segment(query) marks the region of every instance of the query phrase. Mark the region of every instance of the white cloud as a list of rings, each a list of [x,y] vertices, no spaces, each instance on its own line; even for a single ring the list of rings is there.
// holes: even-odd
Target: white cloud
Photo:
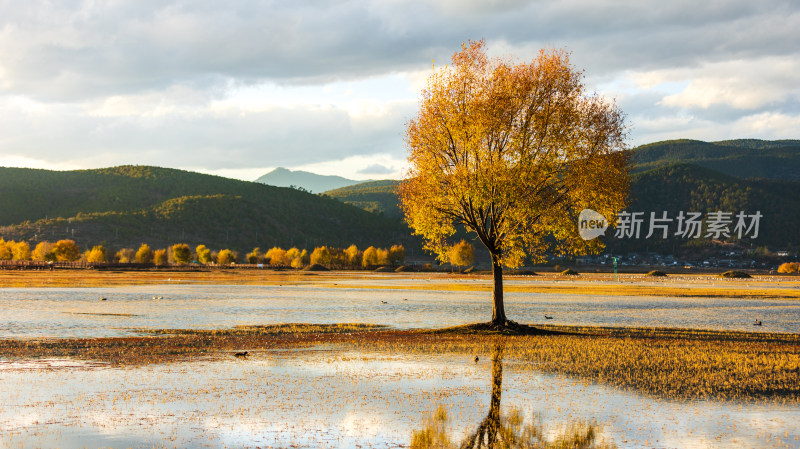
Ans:
[[[404,104],[376,104],[373,109],[359,105],[353,112],[347,109],[348,105],[306,106],[286,107],[274,106],[255,111],[232,106],[224,108],[165,101],[155,95],[138,96],[115,97],[85,105],[53,105],[46,108],[6,103],[0,110],[7,119],[0,123],[0,158],[25,157],[29,159],[84,166],[116,165],[130,163],[203,168],[211,170],[274,166],[296,166],[323,160],[337,160],[352,155],[379,153],[400,153],[402,148],[401,130],[411,108]]]
[[[505,0],[459,2],[451,0],[405,0],[320,3],[302,0],[288,3],[142,0],[46,2],[0,2],[0,145],[0,161],[15,161],[39,167],[91,167],[129,163],[151,164],[246,176],[258,169],[278,166],[336,168],[355,175],[373,163],[397,169],[392,176],[402,174],[404,125],[412,117],[432,64],[442,68],[464,40],[486,38],[490,54],[528,60],[542,47],[567,48],[575,65],[586,70],[588,87],[617,99],[630,120],[635,144],[666,138],[798,137],[795,131],[800,111],[800,5],[783,0],[681,1],[672,2],[625,0],[609,4],[583,0],[552,2]],[[353,168],[342,162],[363,156]],[[388,153],[392,161],[379,162]]]
[[[351,179],[361,180],[381,178],[382,179],[402,179],[407,169],[407,161],[402,155],[382,154],[370,154],[372,155],[353,156],[338,160],[334,160],[298,166],[290,167],[291,169],[307,171],[325,175],[336,175]],[[371,169],[381,167],[387,169],[380,172],[372,171]]]
[[[10,155],[4,155],[0,154],[0,167],[29,167],[53,170],[72,170],[86,168],[79,165],[71,164],[66,164],[58,162],[56,163],[45,160],[29,158],[24,156]]]
[[[372,164],[358,171],[359,174],[370,175],[384,175],[396,173],[396,169],[379,164]]]
[[[800,96],[800,61],[792,57],[770,57],[747,60],[737,60],[706,64],[695,70],[683,70],[683,80],[689,83],[682,92],[664,97],[663,102],[666,106],[707,109],[712,106],[719,105],[745,110],[756,110],[787,101],[797,101]],[[662,73],[664,79],[677,78]]]
[[[765,135],[772,139],[796,139],[798,136],[797,130],[800,129],[800,116],[769,112],[766,112],[750,116],[744,117],[736,121],[731,127],[738,129],[757,135]]]

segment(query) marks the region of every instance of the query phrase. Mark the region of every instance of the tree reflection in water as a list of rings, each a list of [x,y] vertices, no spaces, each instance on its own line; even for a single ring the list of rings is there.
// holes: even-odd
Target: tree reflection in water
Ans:
[[[492,364],[492,391],[489,411],[485,418],[481,420],[474,432],[470,433],[458,444],[454,443],[448,429],[448,418],[446,410],[440,406],[435,413],[427,418],[425,427],[413,432],[411,449],[448,449],[452,448],[471,449],[483,448],[496,449],[527,448],[532,449],[593,449],[614,448],[615,445],[597,441],[597,426],[591,423],[573,422],[554,438],[550,439],[545,435],[546,429],[540,424],[523,424],[524,419],[519,409],[513,407],[507,416],[500,415],[500,407],[502,388],[502,361],[504,349],[504,342],[498,342],[494,349]]]

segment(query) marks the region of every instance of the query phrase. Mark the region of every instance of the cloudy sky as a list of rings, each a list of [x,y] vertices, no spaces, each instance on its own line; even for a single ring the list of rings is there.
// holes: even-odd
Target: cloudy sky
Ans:
[[[468,0],[237,1],[97,0],[0,0],[0,165],[59,169],[92,168],[126,164],[145,164],[187,169],[250,180],[278,166],[363,179],[401,177],[405,159],[402,134],[433,64],[445,65],[464,40],[484,38],[491,54],[529,61],[542,46],[570,50],[573,64],[585,70],[587,87],[615,100],[627,114],[632,145],[674,138],[691,138],[710,141],[737,138],[800,139],[800,4],[793,0],[655,0],[562,0],[558,1]]]

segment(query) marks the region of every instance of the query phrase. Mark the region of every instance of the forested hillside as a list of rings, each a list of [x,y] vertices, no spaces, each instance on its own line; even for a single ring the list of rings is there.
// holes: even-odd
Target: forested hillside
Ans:
[[[797,194],[800,189],[800,140],[771,141],[743,139],[710,143],[693,140],[675,140],[644,145],[631,150],[632,181],[629,211],[656,212],[667,212],[673,217],[680,211],[712,212],[716,211],[753,213],[760,211],[763,215],[760,237],[745,244],[783,248],[800,244],[800,232],[796,225],[800,216],[800,201]],[[327,192],[331,197],[368,210],[383,212],[387,217],[402,216],[393,187],[398,181],[385,180],[346,187]],[[605,239],[612,249],[634,251],[658,250],[670,252],[684,245],[702,245],[709,240],[689,241],[672,237],[665,240],[649,239],[625,240]]]
[[[675,218],[679,212],[712,212],[719,211],[736,213],[743,211],[748,214],[761,213],[759,236],[755,239],[742,239],[745,246],[769,246],[775,248],[784,248],[800,244],[800,232],[796,225],[800,219],[800,198],[796,193],[800,187],[800,182],[737,178],[700,166],[689,164],[674,164],[643,172],[634,173],[632,177],[630,212],[644,212],[648,219],[650,211],[659,214],[667,211],[668,217]],[[635,251],[648,250],[652,251],[673,252],[681,246],[702,244],[702,240],[687,239],[674,236],[674,222],[669,239],[656,238],[644,239],[645,229],[642,238],[633,240],[608,238],[604,239],[611,249]]]
[[[157,246],[181,242],[245,251],[254,247],[334,245],[385,245],[409,242],[407,227],[396,220],[390,220],[332,199],[293,189],[277,187],[178,170],[144,166],[123,166],[99,170],[59,171],[0,168],[0,236],[16,240],[55,240],[70,237],[83,246],[101,243],[114,247],[135,246],[143,242]]]
[[[643,145],[632,150],[633,171],[644,171],[677,163],[686,163],[708,168],[739,178],[758,178],[782,180],[800,180],[800,141],[796,140],[768,141],[751,139],[742,139],[716,142],[712,143],[693,140],[674,140]]]
[[[367,182],[327,191],[324,193],[331,197],[368,211],[383,214],[387,217],[397,219],[402,218],[402,212],[399,206],[399,201],[394,189],[400,181],[390,180],[377,181]]]
[[[398,181],[388,180],[358,184],[315,195],[308,192],[178,170],[145,166],[125,166],[94,170],[54,171],[0,167],[0,236],[8,240],[56,240],[70,237],[84,247],[101,243],[113,248],[138,246],[142,241],[158,248],[177,242],[248,251],[254,247],[297,246],[311,248],[317,245],[346,246],[354,242],[357,246],[403,244],[410,248],[419,246],[402,220],[395,188]],[[631,150],[633,175],[629,211],[676,214],[681,211],[762,213],[759,238],[742,242],[747,246],[794,247],[800,244],[800,197],[800,141],[737,140],[713,143],[681,140],[645,145]],[[688,240],[671,236],[667,239],[617,239],[605,237],[610,249],[621,251],[651,251],[674,252],[682,247],[707,244],[710,239]]]

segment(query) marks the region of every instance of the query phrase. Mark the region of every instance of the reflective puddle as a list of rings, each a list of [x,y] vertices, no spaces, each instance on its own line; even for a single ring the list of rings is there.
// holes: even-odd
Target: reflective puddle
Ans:
[[[556,375],[545,375],[502,355],[502,348],[495,347],[493,353],[481,354],[477,363],[471,355],[390,354],[325,348],[255,352],[242,360],[226,355],[213,359],[129,368],[111,367],[98,363],[59,359],[0,362],[0,447],[349,447],[409,447],[415,434],[434,428],[457,448],[465,439],[474,438],[484,424],[484,429],[515,431],[515,417],[521,420],[516,431],[537,430],[550,442],[575,429],[592,429],[597,441],[630,448],[793,447],[800,445],[800,407],[792,406],[696,401],[690,402],[666,401]],[[440,406],[448,414],[446,422],[432,420]]]

